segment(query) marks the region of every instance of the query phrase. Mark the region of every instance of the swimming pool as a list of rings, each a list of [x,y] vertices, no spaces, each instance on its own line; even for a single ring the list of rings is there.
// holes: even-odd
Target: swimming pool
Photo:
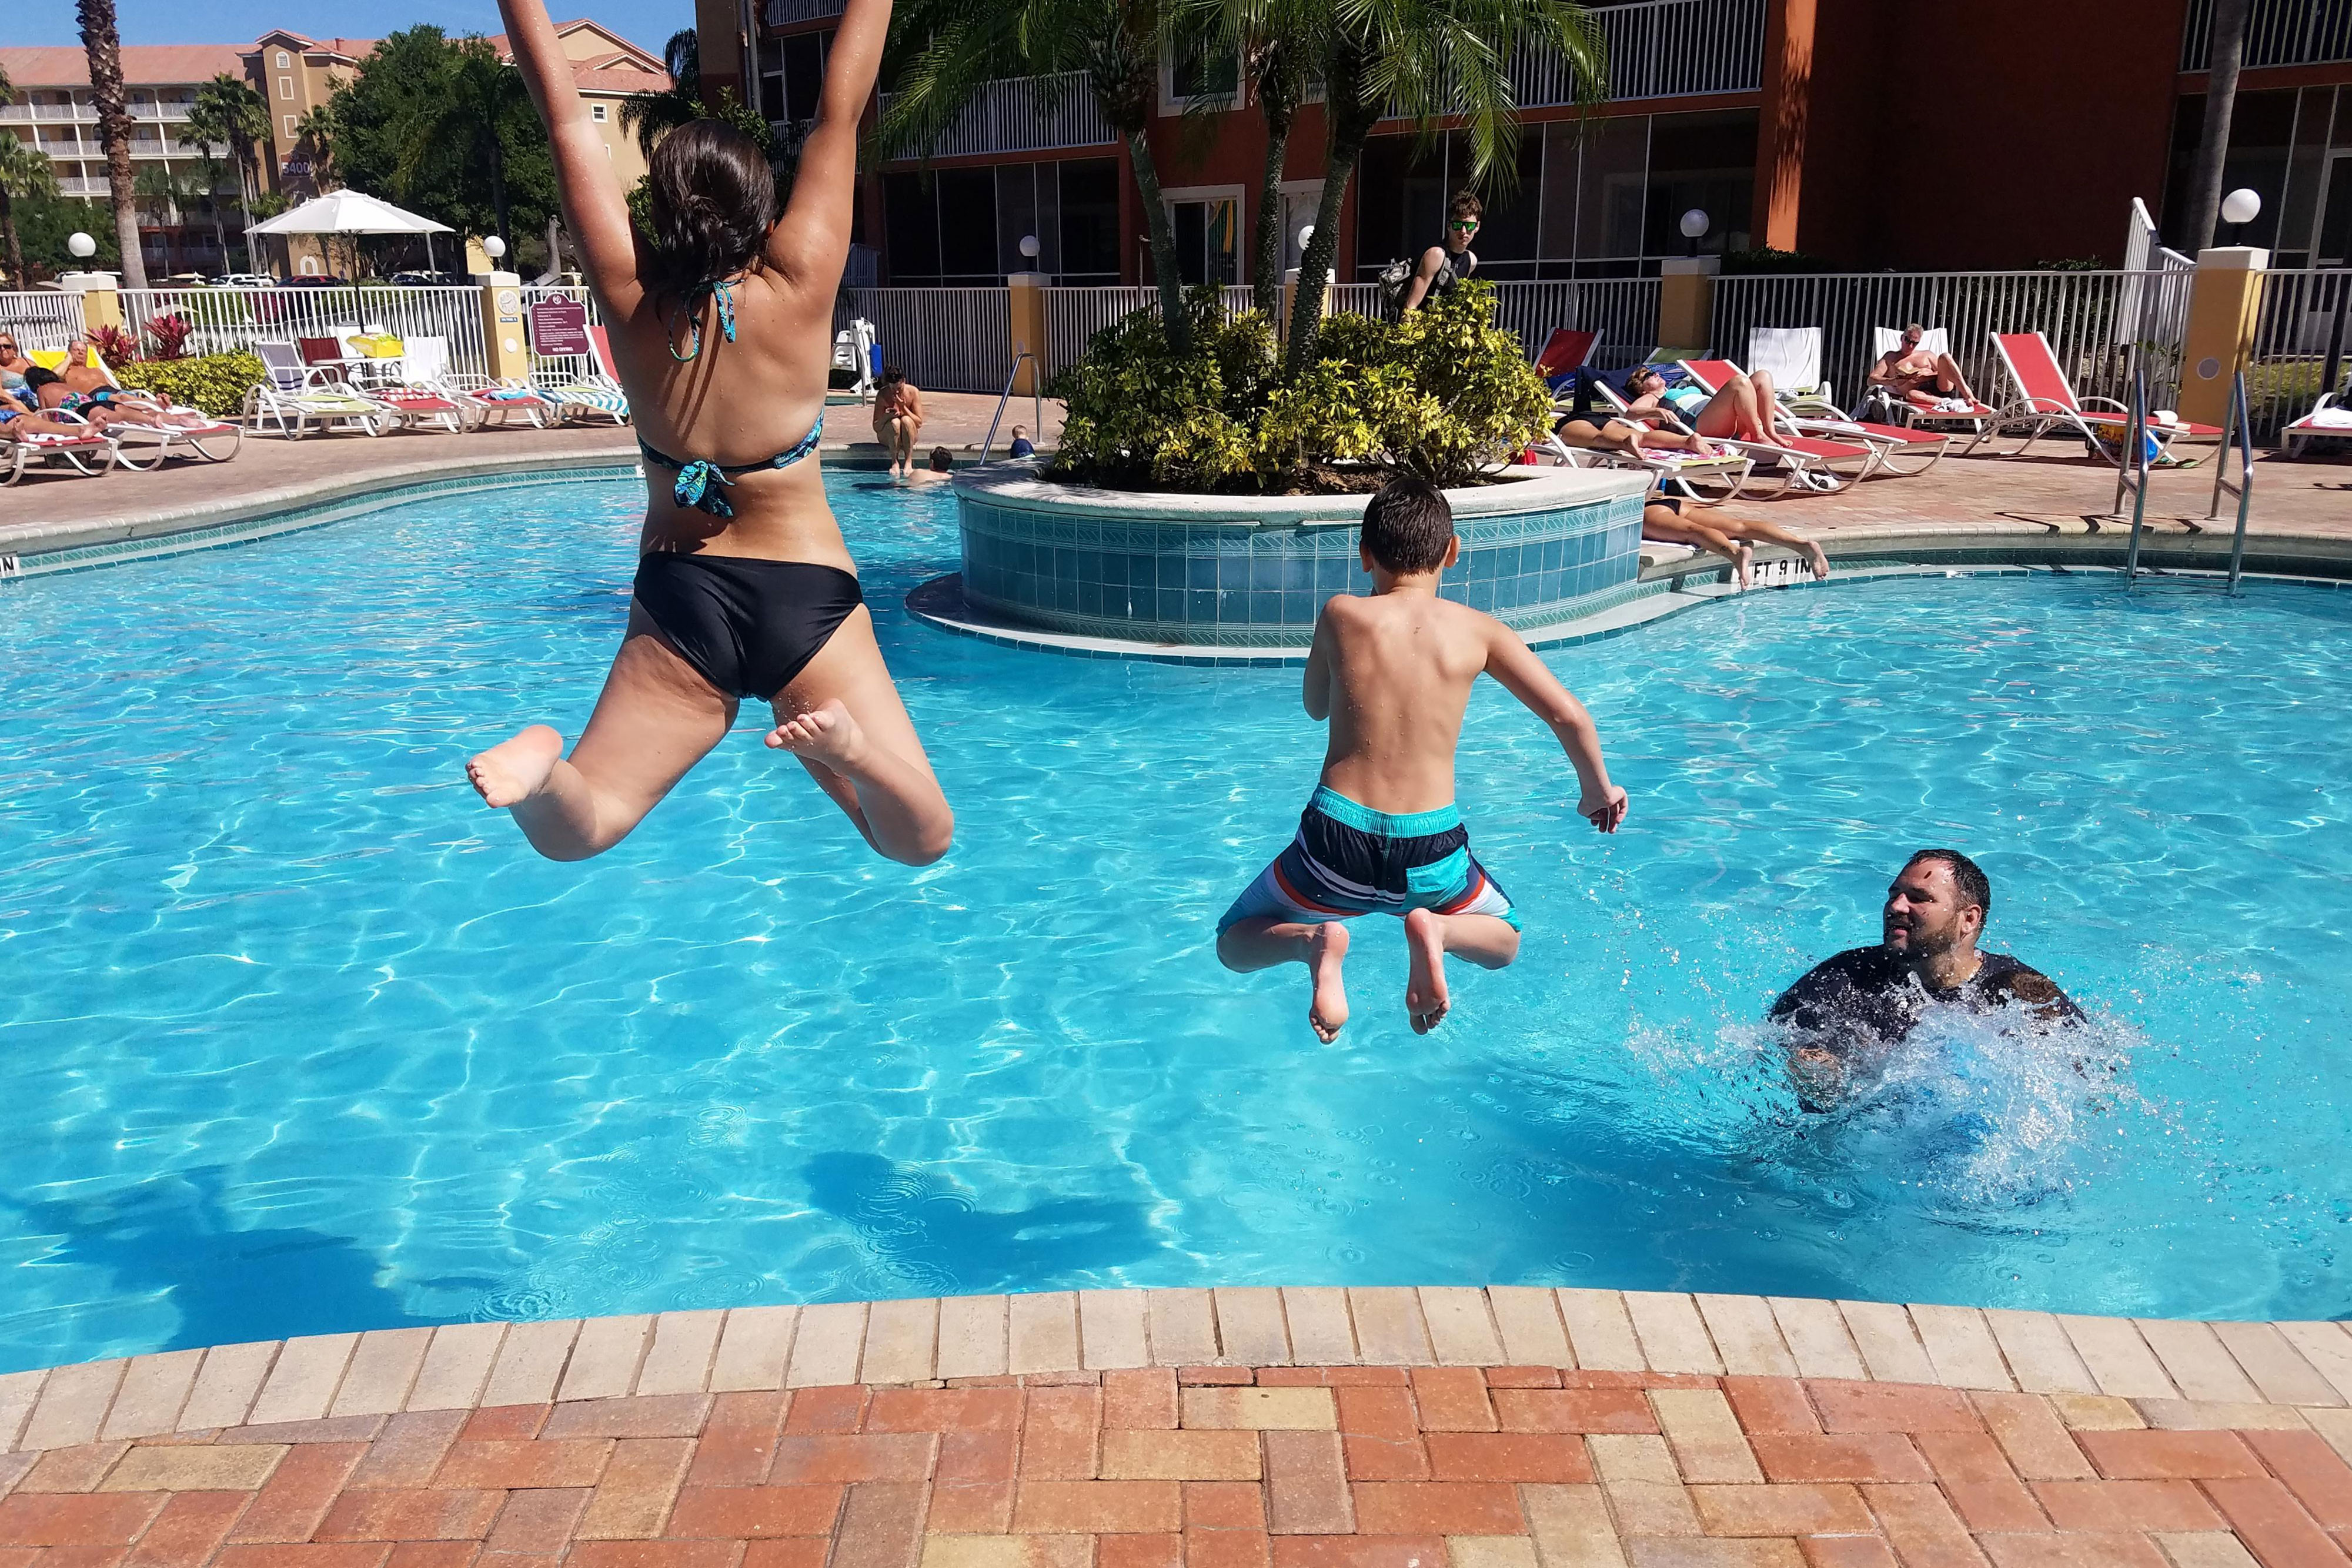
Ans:
[[[1321,755],[1294,673],[1061,659],[943,635],[908,621],[899,595],[955,562],[951,501],[833,474],[891,659],[961,817],[956,852],[922,871],[877,861],[793,766],[759,747],[754,716],[627,843],[593,863],[543,863],[467,789],[462,758],[527,718],[575,731],[593,701],[626,601],[635,486],[572,486],[437,498],[264,544],[11,584],[0,599],[0,1367],[404,1322],[1100,1284],[1543,1282],[1832,1295],[2158,1314],[2308,1318],[2349,1311],[2352,888],[2352,594],[2260,583],[2242,601],[2080,578],[1904,579],[1748,598],[1549,657],[1597,716],[1634,814],[1614,841],[1574,821],[1572,777],[1539,729],[1496,691],[1473,706],[1461,789],[1475,844],[1528,920],[1516,969],[1456,973],[1454,1017],[1428,1039],[1409,1032],[1395,923],[1367,923],[1352,957],[1354,1018],[1338,1047],[1314,1042],[1298,973],[1233,977],[1212,956],[1214,918],[1292,828]],[[1905,850],[1935,841],[1979,854],[1997,885],[1990,945],[2042,966],[2105,1021],[2082,1069],[1988,1036],[1924,1043],[1863,1106],[1830,1119],[1796,1116],[1753,1020],[1808,963],[1874,936],[1879,892]]]

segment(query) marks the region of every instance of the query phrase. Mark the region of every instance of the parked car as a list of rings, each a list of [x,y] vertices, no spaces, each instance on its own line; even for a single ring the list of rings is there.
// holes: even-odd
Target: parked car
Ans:
[[[152,287],[169,288],[188,288],[207,287],[207,277],[200,273],[190,272],[170,275],[154,280]]]
[[[227,287],[268,287],[274,286],[276,279],[270,275],[248,272],[223,274],[211,279],[211,286]]]
[[[305,274],[277,280],[277,286],[280,287],[348,287],[348,280],[338,275]]]
[[[391,276],[388,280],[391,285],[402,287],[445,287],[460,285],[466,280],[455,274],[446,272],[415,270],[398,272]]]

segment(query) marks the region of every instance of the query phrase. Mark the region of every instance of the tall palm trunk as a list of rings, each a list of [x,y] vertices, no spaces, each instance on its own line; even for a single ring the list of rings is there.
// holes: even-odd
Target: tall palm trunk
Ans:
[[[510,246],[513,243],[509,222],[509,215],[504,182],[502,150],[494,119],[490,128],[488,149],[489,170],[494,214],[499,235]]]
[[[1171,221],[1146,134],[1139,126],[1126,134],[1140,199],[1144,206],[1150,246],[1161,316],[1171,350],[1181,354],[1190,348],[1189,323],[1183,311],[1181,278]]]
[[[1284,82],[1276,79],[1283,74],[1279,66],[1261,76],[1258,85],[1259,103],[1268,139],[1255,235],[1254,308],[1278,323],[1281,302],[1284,246],[1282,182],[1287,146],[1297,106]]]
[[[130,151],[131,125],[125,110],[120,40],[114,0],[78,0],[78,14],[106,159],[125,284],[141,291],[148,287],[142,251]]]
[[[1338,246],[1339,223],[1348,186],[1379,113],[1379,105],[1370,101],[1365,84],[1367,60],[1356,47],[1345,44],[1334,51],[1327,76],[1327,171],[1319,197],[1313,235],[1303,255],[1286,348],[1286,374],[1296,378],[1316,362],[1316,341],[1324,312],[1324,298]]]
[[[2221,205],[2228,142],[2250,9],[2250,0],[2213,0],[2209,50],[2209,81],[2202,131],[2194,171],[2184,237],[2191,253],[2212,245]]]

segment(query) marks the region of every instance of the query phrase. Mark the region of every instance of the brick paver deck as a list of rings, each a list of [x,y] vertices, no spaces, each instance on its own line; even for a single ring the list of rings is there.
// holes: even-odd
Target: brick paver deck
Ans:
[[[0,1563],[48,1568],[1662,1568],[1678,1564],[2345,1566],[2352,1534],[2352,1333],[2336,1323],[2210,1325],[1762,1298],[1500,1289],[1069,1292],[393,1331],[166,1354],[0,1378]]]

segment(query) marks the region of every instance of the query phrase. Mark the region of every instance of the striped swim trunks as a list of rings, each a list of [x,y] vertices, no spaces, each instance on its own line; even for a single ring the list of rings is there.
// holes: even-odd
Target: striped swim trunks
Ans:
[[[1261,917],[1307,924],[1378,913],[1401,915],[1425,907],[1443,915],[1479,914],[1501,918],[1517,930],[1522,926],[1507,895],[1469,851],[1468,835],[1456,805],[1402,815],[1377,811],[1320,785],[1305,810],[1294,841],[1252,882],[1218,922],[1220,934],[1240,920]]]

